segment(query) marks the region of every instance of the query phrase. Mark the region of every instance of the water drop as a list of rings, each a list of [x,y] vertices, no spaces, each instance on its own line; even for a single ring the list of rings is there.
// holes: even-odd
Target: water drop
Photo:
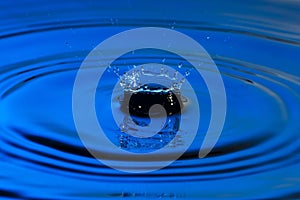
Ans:
[[[190,71],[188,70],[186,70],[185,75],[186,77],[190,75]]]
[[[183,64],[181,62],[178,64],[178,68],[182,68]]]
[[[176,24],[176,22],[173,22],[171,25],[171,29],[174,29]]]
[[[114,72],[119,72],[119,68],[115,66],[114,69],[113,67]]]

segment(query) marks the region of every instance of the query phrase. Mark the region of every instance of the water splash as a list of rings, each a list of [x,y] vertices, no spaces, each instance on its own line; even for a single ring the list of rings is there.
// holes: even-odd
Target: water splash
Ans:
[[[129,9],[120,9],[114,5],[86,1],[67,5],[60,1],[54,1],[46,7],[37,1],[33,7],[9,1],[3,5],[1,25],[1,46],[3,50],[1,62],[0,84],[1,158],[0,166],[1,176],[0,193],[3,198],[34,199],[88,199],[132,197],[146,197],[150,198],[173,197],[216,199],[224,197],[243,199],[290,199],[299,197],[299,115],[300,95],[299,70],[299,34],[297,13],[299,5],[296,1],[274,1],[263,5],[259,2],[244,6],[244,2],[232,4],[224,3],[228,8],[227,12],[220,13],[220,5],[215,7],[208,2],[202,2],[200,7],[196,1],[188,2],[180,8],[184,14],[176,14],[178,10],[175,3],[170,7],[168,2],[161,2],[161,7],[167,7],[166,12],[155,12],[158,6],[150,4],[145,15],[140,15],[145,8],[144,4],[129,5],[134,3],[128,2]],[[224,77],[228,94],[228,118],[222,138],[213,152],[205,159],[196,159],[198,147],[196,143],[188,153],[170,167],[149,175],[138,176],[123,174],[103,166],[86,151],[74,130],[69,101],[76,71],[88,52],[107,37],[128,28],[149,26],[170,27],[175,19],[177,30],[183,30],[203,44],[213,56]],[[281,106],[287,109],[288,119],[281,117]],[[165,55],[164,62],[168,61],[176,66],[178,62]],[[201,122],[205,121],[206,112],[204,105],[202,109]],[[200,129],[196,142],[201,140],[201,134],[206,130]],[[115,80],[108,79],[107,86],[115,84]],[[167,15],[176,17],[171,21],[165,20]],[[204,98],[203,91],[198,87],[197,92]],[[119,130],[110,129],[110,134],[119,133]],[[107,105],[101,112],[108,113]],[[103,96],[107,97],[108,91],[103,91]],[[78,15],[74,15],[74,10],[79,10]],[[63,43],[66,37],[69,44]],[[185,119],[191,124],[193,120]],[[25,45],[33,42],[36,45]],[[104,121],[107,125],[112,122]],[[273,9],[264,9],[266,6]]]
[[[140,67],[140,69],[137,69],[137,66],[133,66],[134,68],[135,69],[125,73],[121,76],[120,77],[119,70],[115,70],[113,71],[120,79],[120,84],[124,91],[129,92],[138,92],[136,88],[140,88],[143,84],[141,79],[148,79],[150,78],[154,80],[157,78],[165,78],[168,85],[165,85],[166,88],[164,90],[179,92],[181,88],[186,79],[190,74],[190,70],[187,69],[184,75],[184,77],[179,77],[178,75],[179,71],[175,71],[169,72],[169,70],[164,68],[165,67],[160,67],[160,70],[148,68],[145,70],[143,66]],[[178,67],[178,68],[182,68],[183,64],[179,62]],[[143,90],[145,89],[144,87]]]

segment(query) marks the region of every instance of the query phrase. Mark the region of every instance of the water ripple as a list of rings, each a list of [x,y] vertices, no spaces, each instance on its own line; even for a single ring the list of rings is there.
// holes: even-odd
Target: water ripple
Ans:
[[[83,59],[90,49],[85,46],[80,46],[70,43],[64,43],[63,47],[50,49],[46,54],[36,55],[31,58],[21,58],[13,63],[11,58],[3,61],[0,75],[0,109],[2,113],[0,117],[0,139],[1,157],[11,165],[8,169],[16,167],[22,168],[14,175],[18,176],[25,171],[38,175],[52,174],[61,181],[65,180],[68,187],[73,188],[68,181],[79,179],[91,186],[98,181],[117,184],[116,188],[120,188],[123,182],[131,182],[135,191],[139,183],[182,184],[190,181],[196,184],[208,184],[207,188],[211,188],[211,182],[218,181],[225,184],[227,180],[245,178],[245,182],[239,180],[239,184],[246,183],[250,178],[258,179],[271,172],[281,177],[279,171],[288,172],[289,166],[297,166],[300,160],[299,125],[298,121],[300,109],[300,78],[278,69],[265,66],[222,54],[216,54],[212,55],[222,75],[226,88],[228,100],[228,112],[224,130],[218,144],[206,158],[198,159],[198,151],[205,132],[205,124],[209,116],[209,108],[203,111],[204,127],[200,127],[198,134],[190,149],[171,165],[161,170],[148,174],[134,175],[115,171],[103,165],[87,152],[76,132],[72,118],[71,97],[75,75]],[[101,30],[108,30],[119,31],[130,27],[147,26],[160,26],[165,27],[171,25],[168,20],[117,20],[118,29],[114,26],[116,22],[109,19],[101,21],[95,20],[86,20],[62,21],[58,24],[52,21],[33,24],[25,28],[6,31],[0,35],[1,40],[8,40],[16,36],[21,44],[23,35],[34,41],[39,34],[44,34],[65,35],[65,30],[80,31],[91,31],[93,35]],[[300,42],[289,37],[254,30],[234,29],[207,22],[182,21],[178,20],[175,25],[175,29],[201,34],[207,32],[218,37],[229,33],[244,38],[258,38],[273,43],[283,43],[288,46],[298,46]],[[103,190],[94,196],[127,197],[165,197],[174,198],[186,195],[174,192],[156,193],[125,192],[121,193],[111,190],[106,193]],[[16,182],[16,192],[9,188],[0,190],[1,194],[6,197],[18,198],[23,195],[17,190],[25,190],[21,183]],[[134,59],[128,58],[120,61],[125,67],[145,58],[138,57]],[[170,56],[166,58],[166,64],[173,66],[178,66],[178,60]],[[111,74],[111,81],[106,81],[107,86],[115,84],[117,77]],[[205,96],[208,92],[198,87],[195,91],[201,96]],[[264,183],[269,187],[281,183],[281,179],[275,179],[273,183]],[[278,196],[289,197],[297,197],[297,192],[293,191],[288,194]],[[120,160],[125,159],[118,155],[114,155],[113,159]],[[111,135],[119,131],[112,128]],[[234,192],[234,188],[227,188],[229,192]],[[72,190],[70,196],[78,194]],[[0,168],[5,169],[5,165],[1,163]],[[195,185],[191,190],[197,192]],[[86,190],[89,195],[93,190]],[[8,174],[5,178],[12,179]],[[207,103],[204,97],[203,104]],[[299,185],[295,184],[296,190]]]

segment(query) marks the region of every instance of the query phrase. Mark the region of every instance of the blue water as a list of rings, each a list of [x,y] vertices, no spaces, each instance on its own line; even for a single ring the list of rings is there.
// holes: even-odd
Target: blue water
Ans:
[[[247,199],[278,198],[283,199],[300,198],[300,138],[299,134],[300,92],[300,31],[299,15],[300,3],[296,1],[211,1],[207,2],[189,1],[178,3],[173,1],[147,2],[129,0],[116,2],[85,1],[75,1],[68,3],[61,1],[2,1],[0,16],[0,155],[0,197],[18,199],[97,199],[106,197],[119,198],[154,198]],[[221,73],[225,86],[227,98],[227,113],[225,125],[219,141],[207,157],[198,159],[198,151],[207,128],[210,110],[207,89],[197,74],[192,71],[188,79],[190,83],[198,86],[194,90],[201,99],[201,121],[197,135],[191,147],[176,161],[169,166],[151,173],[134,174],[117,171],[102,164],[88,152],[79,138],[74,123],[72,113],[72,93],[75,77],[81,64],[90,51],[102,41],[115,34],[129,29],[149,26],[169,28],[186,34],[201,44],[212,57]],[[160,61],[175,68],[181,62],[170,54],[154,55],[146,55],[140,54],[119,60],[119,68],[126,67],[145,61]],[[116,128],[108,128],[111,139],[126,141],[126,149],[137,152],[137,147]],[[106,107],[102,105],[97,110],[99,121],[104,124],[112,124],[111,118],[105,118],[105,113],[109,112],[110,105]],[[107,73],[106,88],[111,88],[118,80],[114,73]],[[153,148],[160,148],[160,145],[149,145],[149,152]],[[108,89],[99,95],[110,94]],[[179,141],[173,145],[181,145]]]

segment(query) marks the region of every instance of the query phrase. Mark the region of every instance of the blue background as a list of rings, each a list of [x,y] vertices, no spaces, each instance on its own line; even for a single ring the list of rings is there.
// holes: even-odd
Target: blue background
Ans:
[[[172,1],[126,1],[0,1],[0,28],[0,198],[50,199],[97,199],[107,197],[186,198],[219,199],[300,198],[300,140],[299,136],[300,90],[300,32],[299,15],[300,3],[296,1]],[[200,126],[197,137],[188,152],[171,165],[158,171],[147,174],[129,174],[120,172],[105,166],[88,153],[80,140],[75,128],[72,115],[72,89],[77,71],[86,55],[103,40],[119,32],[133,28],[149,26],[162,27],[173,29],[188,35],[197,41],[207,50],[220,70],[224,81],[228,102],[226,122],[221,137],[213,151],[205,159],[200,159],[196,156],[207,127]],[[203,103],[199,106],[205,106],[208,101],[205,86],[197,88],[196,93],[203,97]],[[188,79],[192,85],[203,85],[195,74]],[[162,55],[168,65],[177,67],[178,61]],[[209,109],[202,109],[201,117],[206,123],[209,118]],[[112,73],[106,84],[116,84],[116,76]],[[134,61],[127,60],[124,65],[131,65]],[[112,134],[119,130],[111,129]],[[97,110],[103,114],[108,111]]]

